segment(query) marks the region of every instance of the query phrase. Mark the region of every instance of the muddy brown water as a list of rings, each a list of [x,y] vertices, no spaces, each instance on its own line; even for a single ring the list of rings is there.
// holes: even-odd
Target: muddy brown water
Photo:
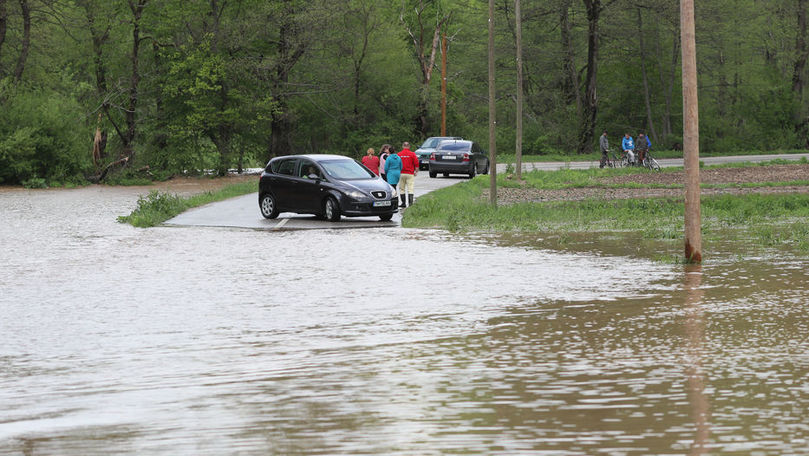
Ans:
[[[625,248],[577,242],[553,251],[537,235],[517,237],[468,236],[406,229],[336,230],[279,232],[207,228],[135,228],[115,222],[116,216],[130,213],[143,189],[91,187],[71,190],[2,190],[0,204],[0,455],[162,454],[710,454],[806,454],[809,443],[809,341],[809,293],[805,260],[777,254],[741,261],[719,256],[698,269],[647,260]]]

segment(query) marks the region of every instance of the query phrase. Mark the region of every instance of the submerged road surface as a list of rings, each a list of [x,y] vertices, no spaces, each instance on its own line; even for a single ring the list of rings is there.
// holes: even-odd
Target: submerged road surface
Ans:
[[[392,220],[386,222],[380,221],[378,217],[344,217],[338,222],[331,222],[319,219],[311,215],[304,215],[285,212],[280,214],[277,219],[266,219],[260,214],[257,192],[224,201],[213,203],[187,211],[167,221],[164,225],[177,226],[193,226],[226,227],[272,230],[329,229],[391,227],[401,226],[401,213],[396,214]],[[416,176],[415,191],[416,199],[429,192],[441,188],[466,180],[464,176],[453,176],[446,178],[429,178],[428,172],[421,172]]]

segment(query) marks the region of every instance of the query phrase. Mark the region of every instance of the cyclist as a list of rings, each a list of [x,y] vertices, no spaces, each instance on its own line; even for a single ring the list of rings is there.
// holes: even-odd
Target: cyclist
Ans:
[[[643,164],[646,154],[651,147],[651,143],[647,136],[641,131],[638,135],[637,140],[636,149],[638,157],[638,163]]]
[[[599,142],[601,153],[600,168],[604,168],[608,160],[608,155],[609,145],[607,136],[607,132],[605,129],[600,137]]]
[[[633,138],[627,132],[622,140],[622,148],[625,154],[627,155],[630,165],[635,165],[634,151],[635,147]]]

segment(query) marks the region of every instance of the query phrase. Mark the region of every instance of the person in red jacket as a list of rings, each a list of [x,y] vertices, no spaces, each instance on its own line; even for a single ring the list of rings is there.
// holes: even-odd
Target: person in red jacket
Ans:
[[[379,158],[375,156],[375,151],[372,147],[367,150],[367,155],[362,158],[362,164],[364,165],[377,175],[379,175],[379,167],[380,163]]]
[[[402,166],[401,175],[399,183],[399,189],[400,199],[402,203],[402,207],[412,206],[414,199],[414,180],[419,168],[419,161],[417,156],[411,151],[409,142],[404,142],[401,150],[398,154],[402,161]]]

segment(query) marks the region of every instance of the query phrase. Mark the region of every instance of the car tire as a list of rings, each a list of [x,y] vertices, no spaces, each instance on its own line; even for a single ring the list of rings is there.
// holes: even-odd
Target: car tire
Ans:
[[[333,222],[338,222],[341,217],[341,212],[339,204],[335,198],[329,195],[324,202],[324,216],[328,221]]]
[[[393,215],[392,213],[390,214],[384,214],[379,216],[380,220],[383,221],[389,221],[392,219]]]
[[[489,174],[489,170],[490,164],[488,160],[488,158],[486,162],[486,167],[485,167],[483,172],[481,174],[487,175]]]
[[[429,177],[432,178],[436,178],[437,176],[437,172],[431,171],[429,171]]]
[[[278,216],[279,212],[276,200],[274,196],[270,193],[266,193],[261,197],[260,204],[260,208],[262,216],[267,219],[273,219]]]
[[[477,168],[476,163],[473,163],[468,174],[470,179],[472,179],[476,176],[477,172]]]

